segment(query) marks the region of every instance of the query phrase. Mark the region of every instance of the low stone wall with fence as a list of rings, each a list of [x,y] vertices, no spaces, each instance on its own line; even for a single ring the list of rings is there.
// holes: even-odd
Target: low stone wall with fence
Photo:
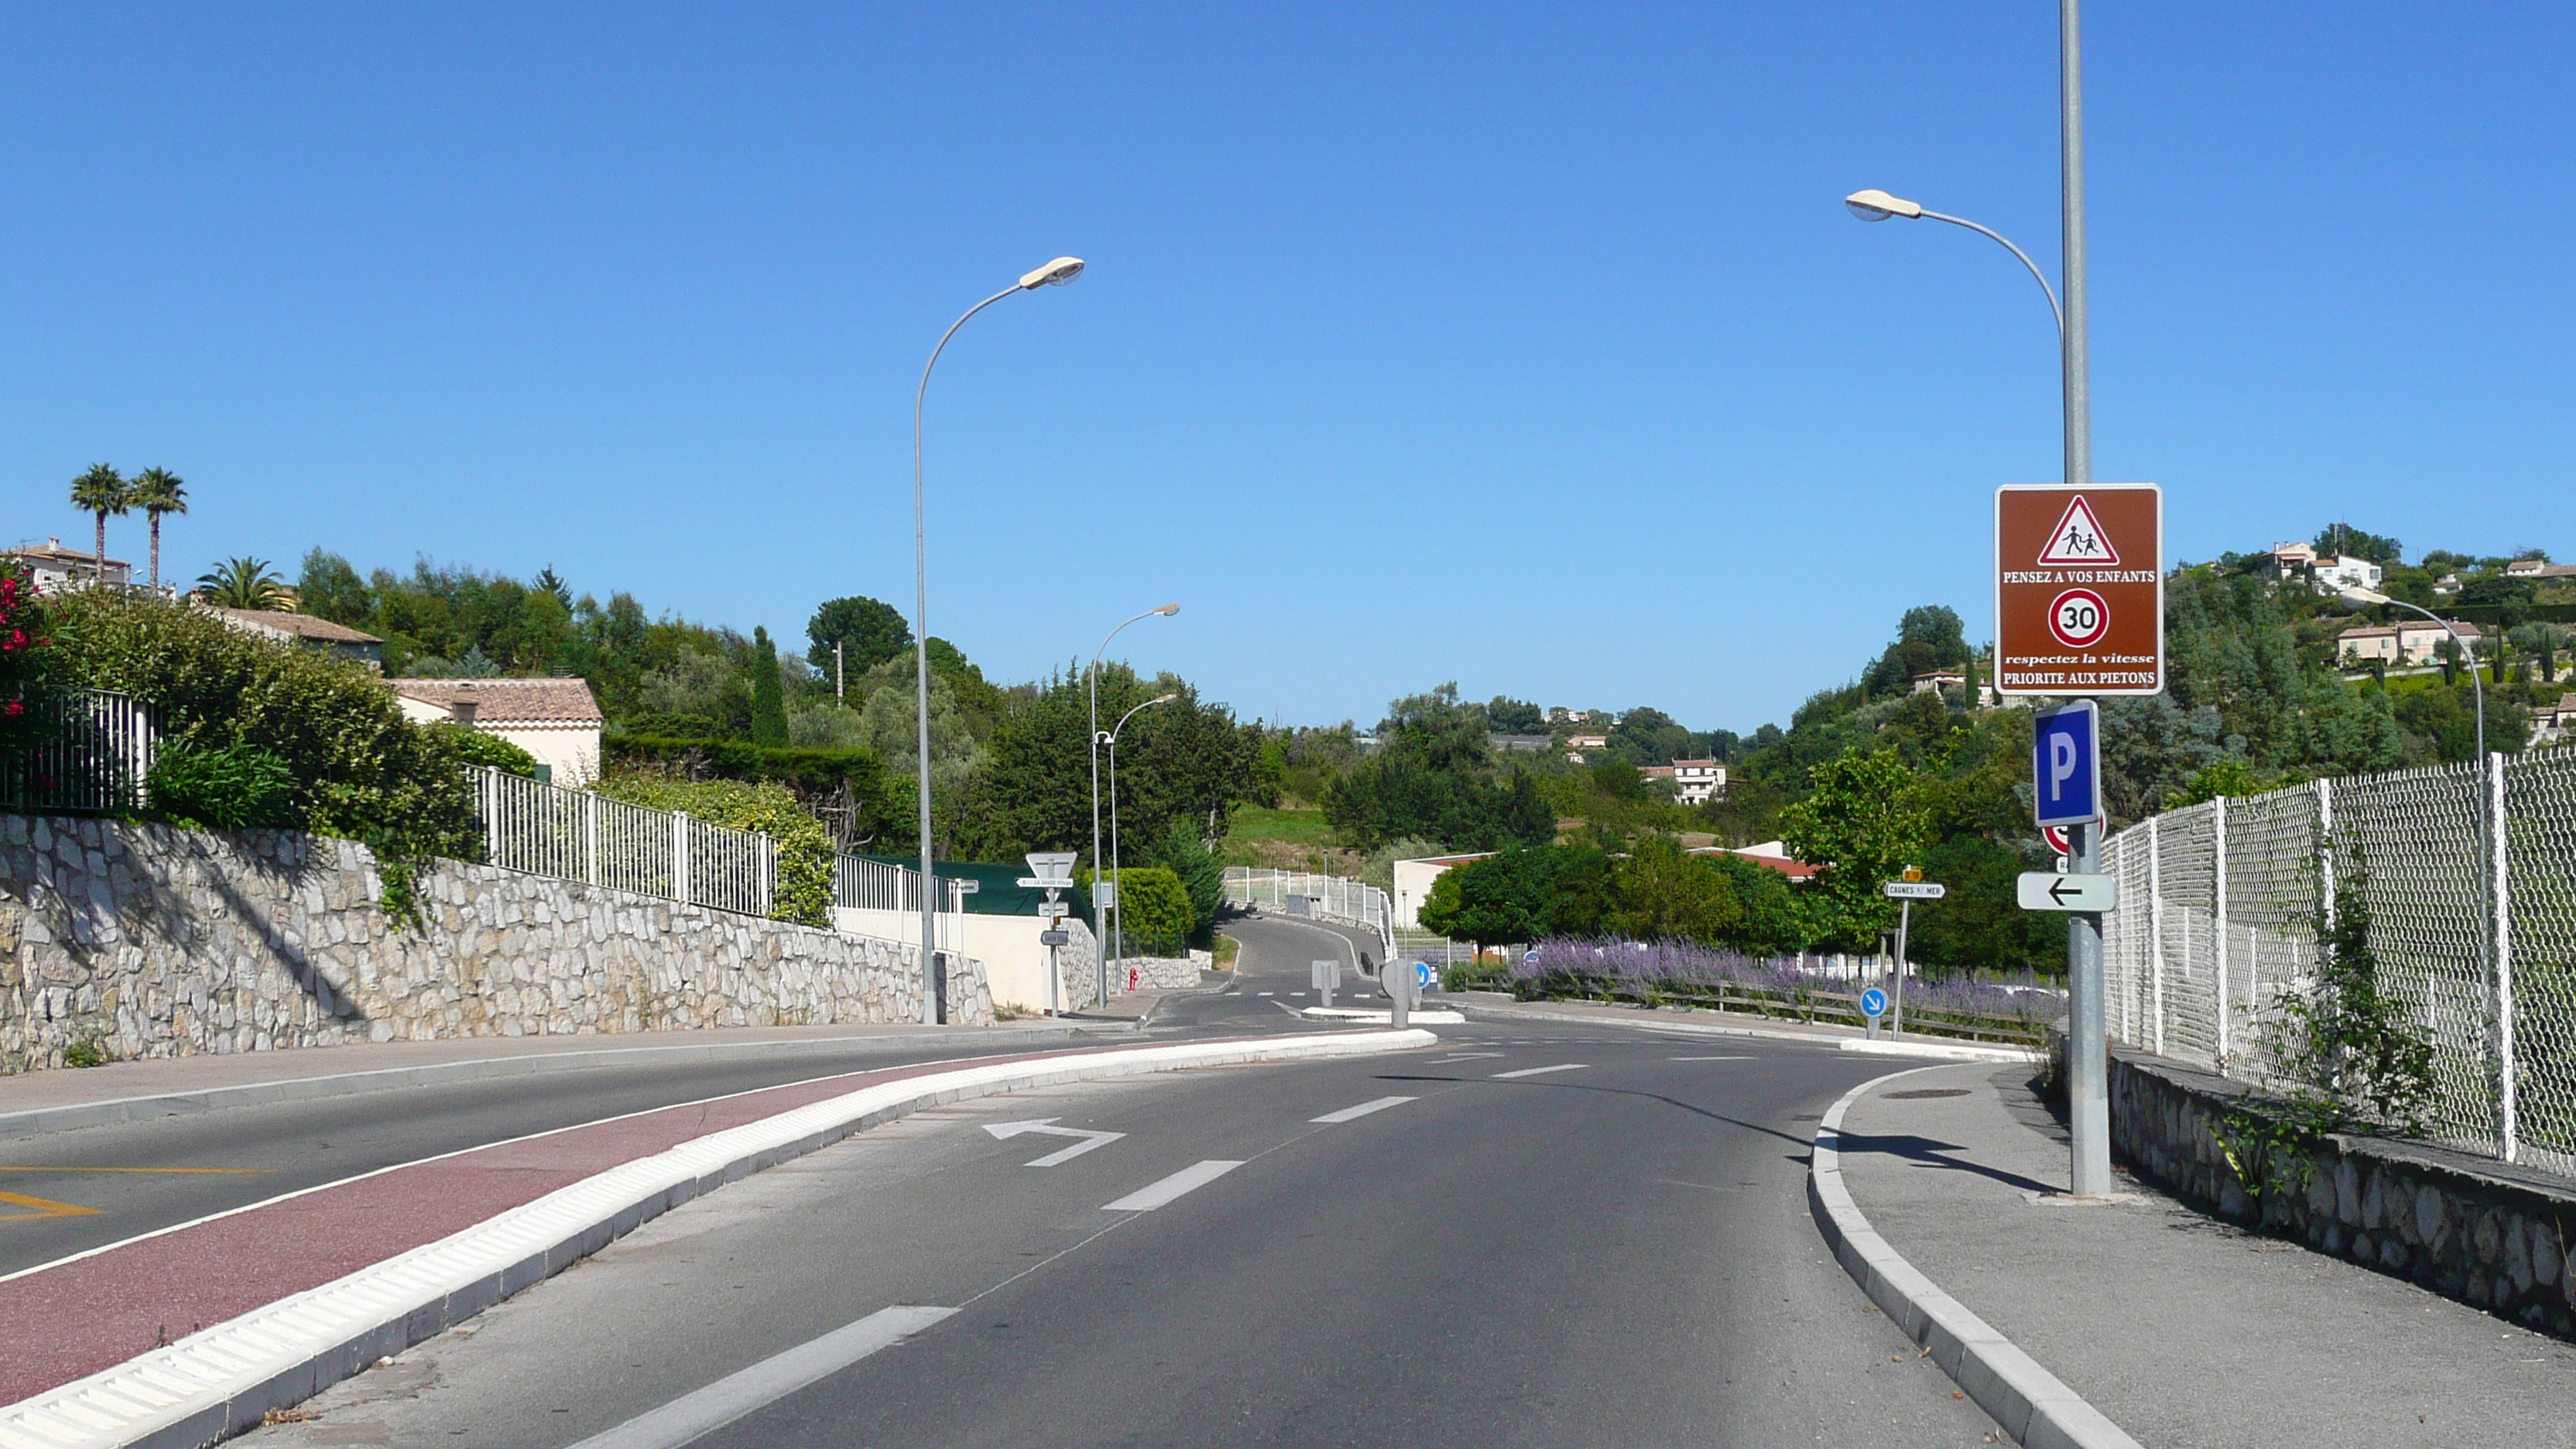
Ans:
[[[401,928],[378,907],[382,885],[373,856],[357,843],[278,830],[216,834],[114,820],[0,815],[0,1072],[56,1066],[83,1043],[117,1059],[473,1036],[636,1032],[704,1027],[918,1021],[922,996],[916,947],[479,865],[433,860],[418,871],[419,929]],[[984,1024],[993,1018],[981,963],[965,959],[950,967],[945,1018],[955,1024]]]
[[[2109,1069],[2112,1145],[2141,1175],[2223,1216],[2284,1234],[2324,1253],[2370,1266],[2537,1330],[2576,1339],[2576,1284],[2566,1256],[2576,1241],[2576,1185],[2547,1174],[2424,1143],[2327,1132],[2293,1160],[2257,1165],[2251,1143],[2237,1143],[2238,1162],[2276,1185],[2260,1198],[2249,1195],[2221,1140],[2232,1112],[2263,1112],[2263,1099],[2250,1086],[2145,1054],[2114,1050]]]

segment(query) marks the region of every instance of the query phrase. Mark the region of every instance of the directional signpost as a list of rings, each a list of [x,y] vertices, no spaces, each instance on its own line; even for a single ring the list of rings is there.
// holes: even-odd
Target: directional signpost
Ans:
[[[1908,866],[1901,880],[1884,882],[1881,888],[1885,897],[1900,900],[1900,923],[1897,939],[1890,1031],[1892,1035],[1902,1036],[1902,996],[1905,977],[1911,908],[1914,901],[1943,899],[1947,887],[1939,883],[1924,881],[1920,868]],[[1876,1023],[1874,1019],[1871,1023],[1874,1035]]]
[[[1322,1006],[1330,1007],[1332,994],[1340,983],[1340,958],[1315,960],[1310,963],[1312,987],[1320,993]]]
[[[2100,830],[2096,822],[2106,815],[2100,778],[2102,741],[2098,706],[2089,698],[2034,715],[2033,780],[2035,823],[2063,830],[2065,871],[2023,873],[2017,880],[2017,899],[2023,909],[2065,912],[2069,915],[2069,1100],[2073,1154],[2072,1187],[2078,1195],[2099,1196],[2110,1190],[2101,913],[2117,905],[2116,879],[2097,872]],[[2158,628],[2154,677],[2161,684],[2161,632]]]
[[[2031,872],[2018,876],[2018,897],[2021,908],[2028,910],[2097,913],[2113,908],[2117,902],[2116,878],[2102,874],[2066,874]]]
[[[1059,924],[1069,912],[1069,905],[1059,899],[1060,893],[1072,885],[1072,870],[1077,855],[1073,852],[1033,852],[1023,855],[1032,873],[1016,882],[1021,888],[1042,889],[1047,893],[1038,913],[1043,925],[1038,940],[1048,949],[1051,1014],[1061,1016],[1063,1011],[1061,970],[1057,961],[1056,950],[1070,942],[1069,932]]]

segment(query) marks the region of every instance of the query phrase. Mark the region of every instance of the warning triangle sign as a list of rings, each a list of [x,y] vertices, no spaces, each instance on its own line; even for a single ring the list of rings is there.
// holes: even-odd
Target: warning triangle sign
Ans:
[[[2072,500],[2036,561],[2042,565],[2117,565],[2120,561],[2083,496],[2079,494]]]

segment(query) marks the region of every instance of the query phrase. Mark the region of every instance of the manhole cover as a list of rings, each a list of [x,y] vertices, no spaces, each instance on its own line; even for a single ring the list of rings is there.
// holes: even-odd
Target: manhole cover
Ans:
[[[1883,1094],[1886,1098],[1899,1100],[1954,1097],[1968,1095],[1969,1089],[1936,1088],[1938,1089],[1920,1089],[1891,1092]]]

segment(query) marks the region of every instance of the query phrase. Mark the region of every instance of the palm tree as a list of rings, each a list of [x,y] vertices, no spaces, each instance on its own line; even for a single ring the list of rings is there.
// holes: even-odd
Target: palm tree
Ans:
[[[198,579],[197,592],[218,607],[258,611],[274,610],[282,600],[284,591],[282,579],[271,571],[268,561],[236,556]]]
[[[159,584],[159,561],[162,517],[166,514],[185,514],[188,510],[183,479],[158,466],[142,470],[131,480],[132,504],[146,511],[150,527],[150,582],[157,594]]]
[[[104,582],[105,523],[110,514],[124,516],[135,502],[132,486],[112,465],[99,462],[74,479],[70,488],[70,501],[75,508],[94,513],[96,523],[95,552],[95,578]]]

